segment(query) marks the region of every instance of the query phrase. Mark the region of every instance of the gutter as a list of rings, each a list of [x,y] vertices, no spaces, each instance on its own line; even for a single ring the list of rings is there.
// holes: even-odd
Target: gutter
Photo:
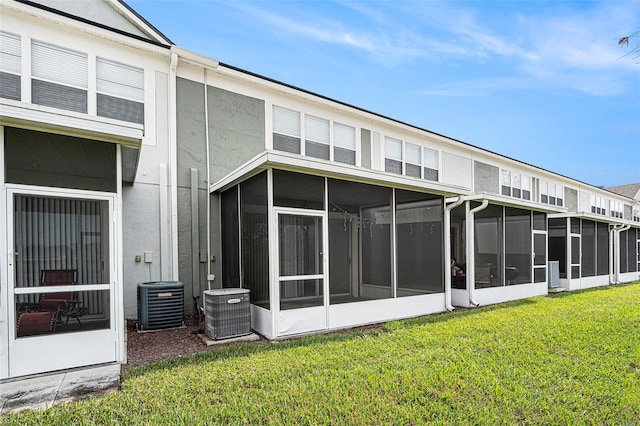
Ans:
[[[451,210],[461,205],[465,200],[465,196],[458,196],[457,200],[447,206],[445,199],[444,218],[444,223],[445,237],[444,241],[445,251],[445,284],[444,288],[445,296],[445,306],[448,311],[452,311],[455,309],[451,303],[451,243],[450,214]]]
[[[612,283],[616,284],[620,284],[620,256],[621,252],[620,241],[620,233],[630,229],[631,225],[627,224],[628,225],[613,225],[610,231],[610,241],[612,249],[610,252],[610,264],[613,269],[611,279]]]
[[[177,185],[177,119],[176,115],[177,105],[176,81],[177,73],[178,56],[175,52],[171,52],[171,57],[169,77],[169,154],[170,171],[171,215],[170,225],[171,227],[171,250],[172,254],[171,265],[172,265],[171,272],[172,280],[178,281],[178,271],[179,267],[178,262],[178,230]]]
[[[467,251],[472,250],[475,244],[475,227],[474,216],[476,212],[483,210],[488,206],[488,200],[484,199],[481,205],[467,211]],[[469,291],[469,302],[473,307],[477,307],[480,305],[474,300],[475,280],[475,258],[471,252],[471,255],[467,255],[467,261],[466,274],[467,284]]]

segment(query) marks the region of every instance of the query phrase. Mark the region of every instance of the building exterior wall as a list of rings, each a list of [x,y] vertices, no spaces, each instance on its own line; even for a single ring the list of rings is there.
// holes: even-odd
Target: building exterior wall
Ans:
[[[248,160],[261,153],[265,150],[265,100],[255,98],[212,86],[207,86],[208,94],[208,105],[209,121],[211,182],[221,179]]]

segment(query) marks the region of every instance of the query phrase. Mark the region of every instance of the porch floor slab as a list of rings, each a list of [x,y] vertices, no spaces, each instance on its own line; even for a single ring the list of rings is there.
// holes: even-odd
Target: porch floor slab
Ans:
[[[0,382],[0,415],[10,412],[16,412],[27,410],[48,408],[55,405],[99,395],[117,389],[120,384],[120,364],[110,364],[86,368],[67,370],[55,373],[30,376],[23,378],[11,379]]]

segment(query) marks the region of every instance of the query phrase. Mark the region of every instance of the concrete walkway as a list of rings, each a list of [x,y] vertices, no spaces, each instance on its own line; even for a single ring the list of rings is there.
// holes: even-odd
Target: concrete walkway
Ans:
[[[32,409],[40,409],[108,392],[117,389],[120,384],[120,364],[108,364],[92,367],[68,370],[54,373],[31,376],[23,378],[0,381],[0,415],[10,412],[15,412]]]

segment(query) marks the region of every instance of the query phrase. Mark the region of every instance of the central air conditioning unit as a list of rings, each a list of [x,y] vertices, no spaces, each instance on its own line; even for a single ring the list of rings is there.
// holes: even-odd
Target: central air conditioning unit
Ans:
[[[207,336],[215,340],[247,335],[251,333],[250,302],[248,289],[234,288],[207,290],[203,292],[203,302],[205,313],[205,332]]]
[[[160,281],[154,282],[139,283],[137,289],[138,323],[138,331],[146,331],[180,327],[184,326],[184,286],[182,282],[178,281]]]

